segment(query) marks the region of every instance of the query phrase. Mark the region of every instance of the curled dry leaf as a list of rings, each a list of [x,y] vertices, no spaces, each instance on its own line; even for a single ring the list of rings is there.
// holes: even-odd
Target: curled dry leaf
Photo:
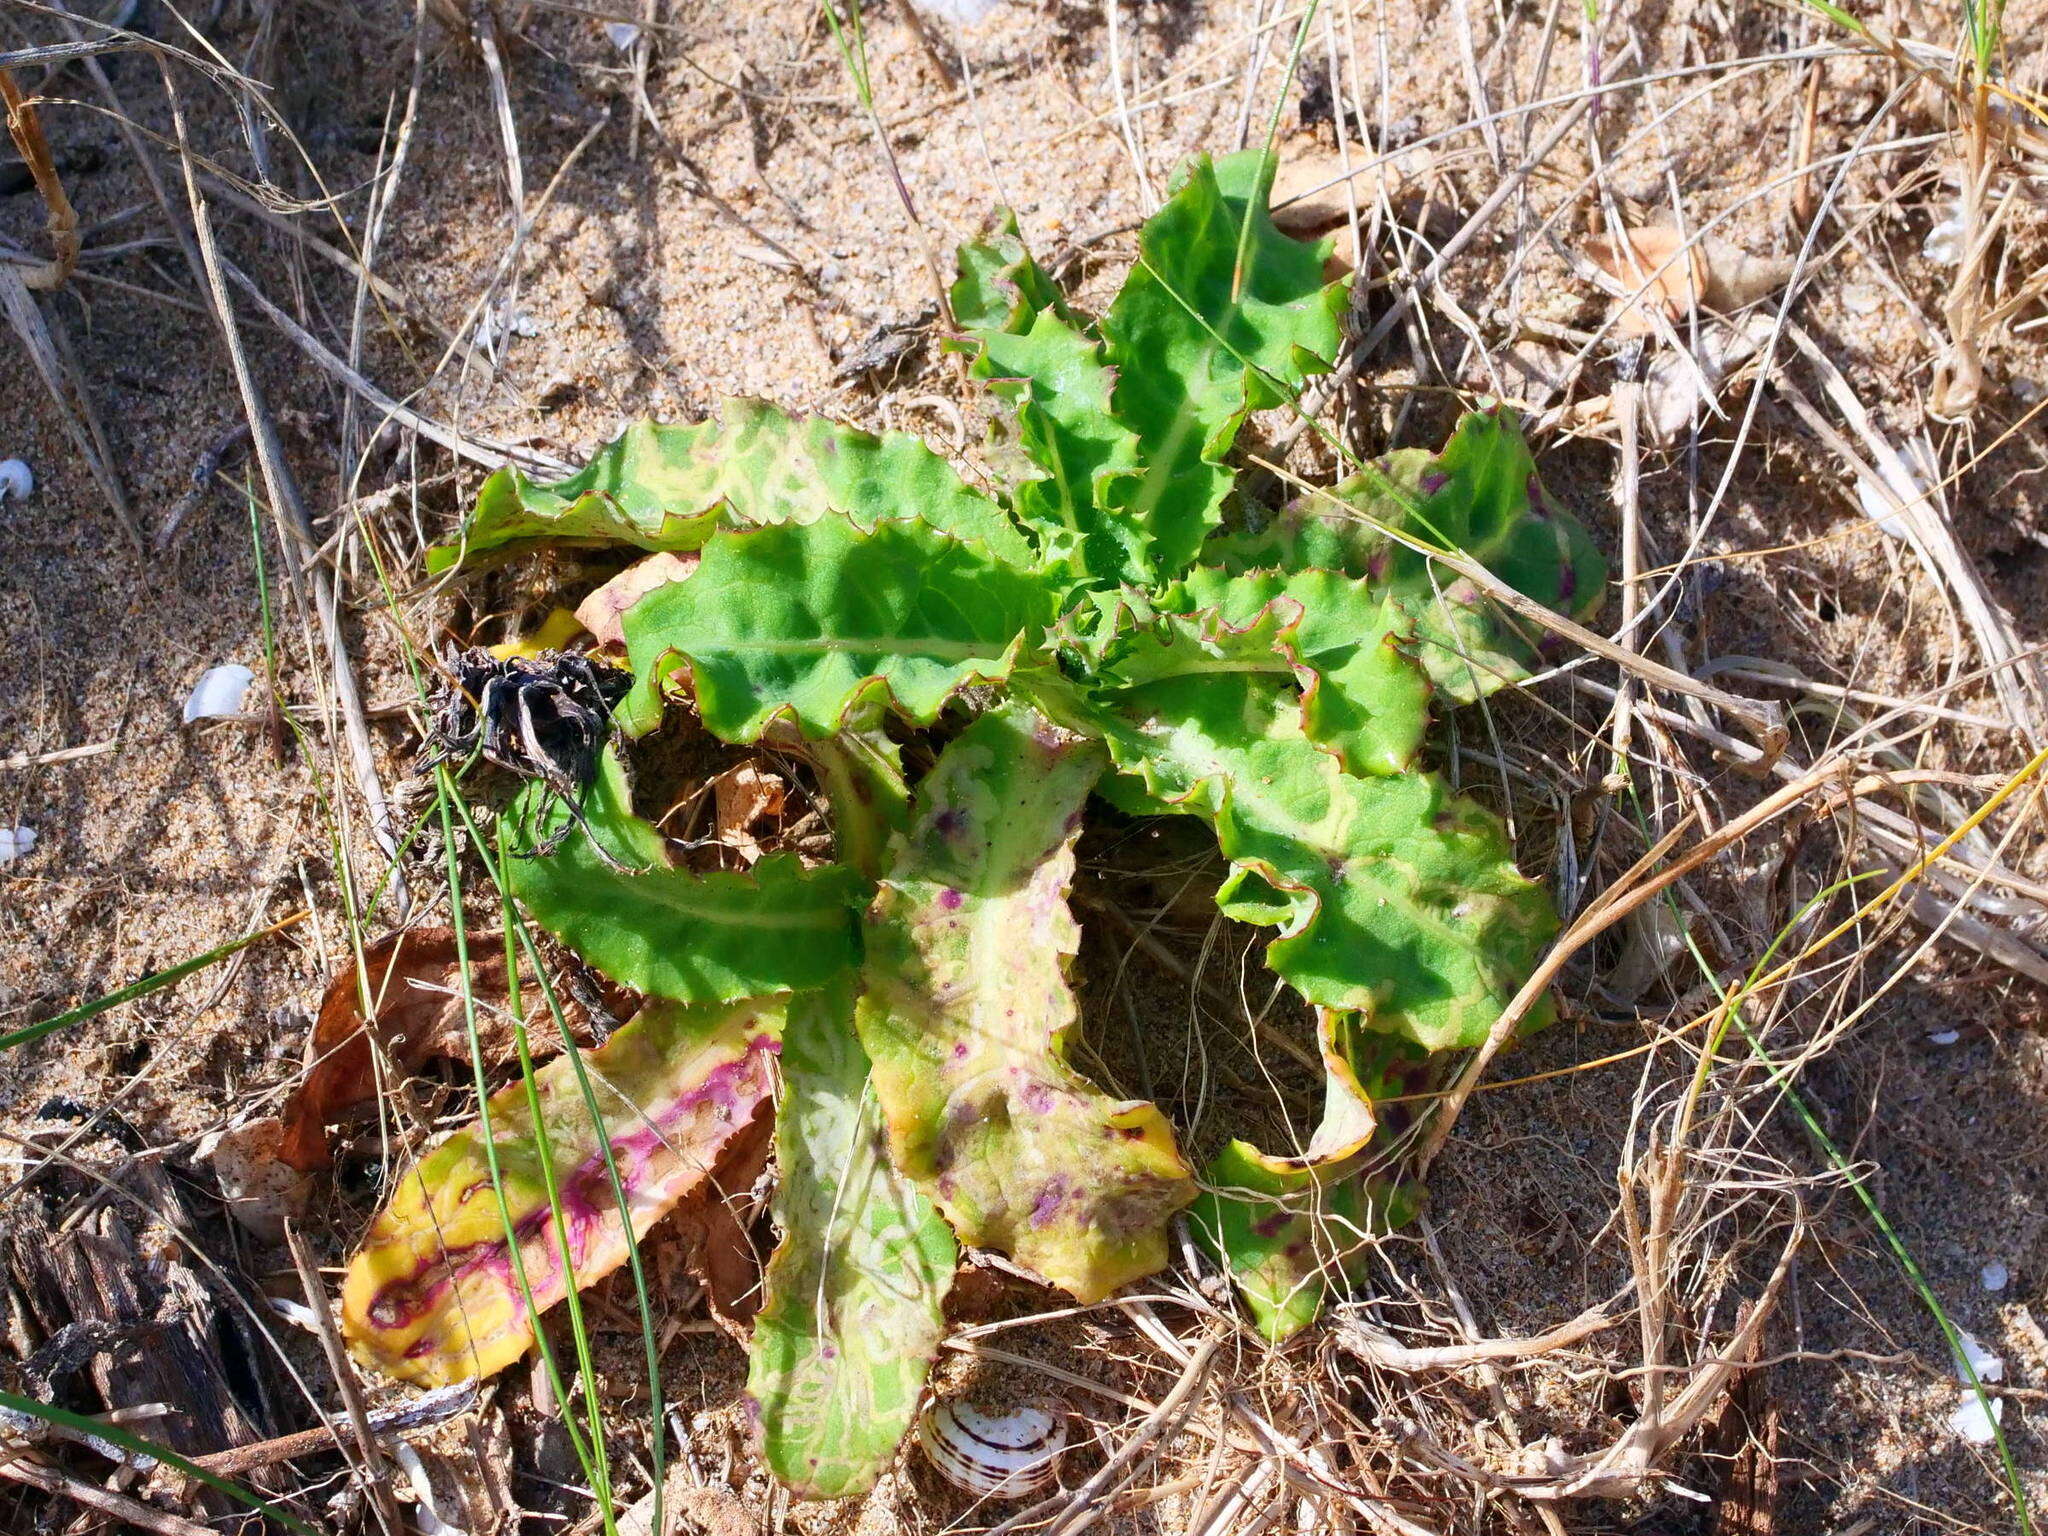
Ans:
[[[384,936],[363,950],[363,966],[345,965],[329,984],[309,1044],[307,1073],[285,1106],[277,1155],[290,1167],[304,1171],[323,1169],[332,1161],[325,1130],[350,1111],[379,1097],[389,1086],[380,1064],[405,1074],[434,1058],[469,1058],[468,1019],[454,934],[447,928],[419,928]],[[507,988],[502,948],[493,941],[477,938],[470,941],[470,989],[477,1002],[476,1024],[486,1061],[503,1059],[511,1050],[511,1022],[505,1011]],[[538,1017],[527,1022],[536,1050],[551,1054],[561,1046],[550,1021]]]
[[[750,1233],[757,1210],[755,1187],[768,1167],[774,1143],[774,1119],[765,1115],[756,1118],[726,1145],[712,1175],[681,1200],[658,1230],[664,1240],[656,1261],[669,1254],[702,1289],[710,1317],[743,1345],[748,1342],[752,1320],[761,1305],[761,1257]]]
[[[1342,231],[1330,263],[1341,271],[1356,270],[1361,257],[1348,230],[1353,205],[1367,219],[1382,193],[1397,212],[1418,198],[1435,162],[1427,149],[1414,146],[1381,156],[1362,146],[1353,146],[1346,153],[1318,146],[1284,159],[1276,174],[1270,197],[1274,226],[1284,233],[1303,240]]]
[[[709,781],[714,801],[715,838],[721,844],[735,850],[745,864],[752,865],[765,855],[761,837],[774,829],[770,825],[781,815],[787,799],[787,784],[778,774],[753,761],[737,764]]]
[[[594,636],[600,647],[625,648],[623,617],[627,609],[655,588],[690,577],[700,559],[696,552],[655,552],[631,564],[586,596],[575,610],[575,619]]]
[[[1675,321],[1699,306],[1724,314],[1739,310],[1766,297],[1789,278],[1794,263],[1785,258],[1760,258],[1712,235],[1685,236],[1670,228],[1649,227],[1628,231],[1621,240],[1595,236],[1583,242],[1584,254],[1624,290],[1615,329],[1623,336],[1642,335],[1654,331],[1656,317]]]

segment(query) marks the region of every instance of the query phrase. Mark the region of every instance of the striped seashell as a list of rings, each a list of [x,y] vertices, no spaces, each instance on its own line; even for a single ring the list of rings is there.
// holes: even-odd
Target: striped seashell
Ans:
[[[918,1442],[934,1468],[948,1481],[965,1492],[984,1498],[1019,1499],[1038,1493],[1052,1485],[1069,1436],[1064,1412],[1027,1404],[992,1414],[964,1400],[931,1403],[918,1419]]]

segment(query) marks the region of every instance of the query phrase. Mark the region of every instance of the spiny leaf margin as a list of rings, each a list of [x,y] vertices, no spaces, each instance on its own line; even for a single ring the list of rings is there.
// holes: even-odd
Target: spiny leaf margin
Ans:
[[[864,528],[886,518],[912,516],[937,529],[981,541],[1001,558],[1025,562],[1029,548],[995,503],[963,482],[953,467],[915,436],[897,432],[875,434],[819,416],[793,417],[766,401],[732,397],[707,419],[690,425],[637,420],[574,476],[546,485],[507,467],[487,478],[459,540],[427,551],[429,576],[518,540],[582,538],[633,545],[646,550],[680,552],[699,548],[721,527],[808,523],[835,512]]]

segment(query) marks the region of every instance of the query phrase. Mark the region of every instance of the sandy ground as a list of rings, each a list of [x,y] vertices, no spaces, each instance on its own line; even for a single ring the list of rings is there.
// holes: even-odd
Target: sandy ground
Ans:
[[[1012,3],[969,32],[931,22],[948,80],[891,6],[868,18],[871,80],[914,222],[816,9],[799,3],[661,4],[644,91],[605,17],[573,6],[502,7],[493,26],[528,214],[514,218],[506,144],[484,55],[430,19],[415,103],[410,6],[217,5],[206,35],[269,83],[298,144],[271,133],[272,199],[305,231],[358,240],[402,118],[412,123],[375,269],[428,323],[373,315],[360,371],[457,430],[574,463],[635,415],[694,417],[730,393],[921,432],[971,457],[985,409],[923,332],[877,373],[844,374],[877,331],[929,319],[936,260],[1006,202],[1041,253],[1080,247],[1067,278],[1085,304],[1114,290],[1141,220],[1188,152],[1237,148],[1273,111],[1294,19],[1263,3],[1110,7]],[[309,711],[300,743],[257,714],[180,728],[180,704],[208,666],[266,662],[245,469],[199,502],[164,552],[137,549],[114,519],[39,380],[15,351],[0,353],[0,452],[34,466],[36,493],[0,506],[0,825],[33,828],[35,851],[0,868],[0,1029],[42,1020],[267,923],[309,914],[232,962],[0,1057],[0,1126],[47,1132],[50,1100],[117,1109],[152,1145],[176,1147],[278,1098],[296,1078],[309,1014],[346,946],[345,913],[382,869],[332,729],[326,656],[282,586],[272,587],[280,697]],[[2036,1502],[2048,1503],[2036,1389],[2048,1388],[2048,1155],[2041,989],[1912,926],[1870,936],[1860,969],[1828,971],[1788,1011],[1786,1040],[1862,1011],[1802,1084],[1955,1320],[2006,1362],[2005,1432]],[[1949,196],[1938,99],[1872,59],[1830,59],[1815,100],[1815,157],[1896,139],[1843,174],[1800,319],[1885,432],[1933,436],[1955,533],[2027,647],[2048,640],[2048,436],[2021,418],[2048,385],[2038,297],[1992,353],[1983,407],[1967,429],[1930,422],[1925,406],[1950,275],[1921,251]],[[1960,1397],[1938,1331],[1840,1180],[1808,1191],[1815,1223],[1753,1377],[1752,1421],[1777,1426],[1778,1526],[1728,1526],[1684,1492],[1561,1510],[1571,1532],[2012,1530],[1996,1464],[1945,1426]],[[1908,547],[1862,517],[1842,463],[1776,398],[1761,409],[1699,545],[1680,648],[1687,659],[1762,657],[1831,684],[2003,719],[1972,642]],[[1645,1073],[1689,1070],[1690,1057],[1655,1055],[1479,1097],[1435,1179],[1430,1231],[1389,1245],[1387,1295],[1413,1285],[1441,1319],[1454,1293],[1480,1335],[1534,1332],[1614,1294],[1627,1273],[1613,1218],[1616,1170]],[[210,318],[129,151],[104,113],[56,104],[44,110],[74,198],[92,255],[47,311],[68,335],[146,540],[242,407]],[[1791,252],[1782,187],[1807,78],[1781,61],[1730,79],[1683,73],[1708,59],[1775,56],[1825,34],[1817,18],[1678,0],[1622,9],[1600,32],[1606,76],[1670,73],[1601,106],[1606,188],[1630,225],[1667,218],[1674,187],[1687,217],[1761,257]],[[1450,4],[1358,8],[1311,32],[1307,62],[1364,84],[1372,134],[1430,146],[1409,254],[1462,225],[1562,110],[1467,125],[1510,104],[1577,90],[1587,50],[1572,6],[1541,87],[1543,15]],[[1584,128],[1570,134],[1444,274],[1446,301],[1369,363],[1349,424],[1367,442],[1432,442],[1449,422],[1446,391],[1490,392],[1516,332],[1540,367],[1559,367],[1608,302],[1565,258],[1601,220]],[[242,332],[323,539],[362,495],[397,579],[460,515],[481,471],[396,431],[355,457],[373,413],[243,303]],[[396,636],[361,538],[345,541],[346,629],[387,786],[405,784],[417,746]],[[354,286],[347,273],[214,195],[225,251],[334,353],[346,354]],[[732,1413],[742,1356],[720,1337],[682,1339],[670,1376],[709,1479],[732,1481],[748,1528],[772,1528]],[[1508,1442],[1595,1446],[1628,1406],[1622,1377],[1601,1404],[1564,1381],[1512,1382],[1501,1403],[1471,1374],[1448,1391]],[[1653,444],[1640,481],[1647,568],[1676,558],[1730,459],[1745,390],[1694,453]],[[1628,1049],[1675,1006],[1659,986],[1625,1010],[1593,994],[1613,951],[1568,978],[1566,1020],[1494,1074],[1529,1075]],[[527,626],[578,568],[544,564],[406,613],[420,637],[446,622],[491,641]],[[1619,537],[1612,430],[1564,421],[1542,443],[1545,475],[1612,551]],[[1090,1037],[1118,1072],[1116,985],[1156,1017],[1185,1019],[1185,982],[1142,964],[1095,940]],[[803,1512],[799,1529],[933,1529],[959,1512],[920,1469],[906,1469],[859,1514]],[[2025,760],[2015,733],[1949,720],[1905,742],[1900,764],[1991,775]],[[1035,1356],[1155,1393],[1165,1382],[1123,1336],[1066,1324],[1036,1330]],[[183,74],[194,144],[224,172],[254,178],[232,95]],[[1708,1351],[1770,1265],[1755,1253],[1718,1275],[1713,1242],[1701,1246],[1695,1352]],[[193,1177],[220,1258],[258,1290],[298,1294],[287,1257],[223,1222]],[[324,1262],[341,1260],[376,1200],[368,1176],[320,1192],[307,1227]],[[157,135],[173,132],[154,65],[122,52],[106,61],[125,110]],[[1366,1424],[1412,1412],[1418,1384],[1335,1374]],[[1739,870],[1710,885],[1737,964],[1755,959],[1758,938]],[[2011,8],[2009,78],[2041,83],[2043,8]],[[1789,1111],[1767,1121],[1756,1146],[1804,1175],[1825,1165]],[[1512,743],[1571,745],[1553,713],[1515,701],[1497,709]],[[2041,260],[2043,212],[2017,206],[2007,251],[2015,281]],[[1539,1529],[1525,1509],[1441,1508],[1438,1529]],[[0,50],[55,39],[47,15],[0,0]],[[41,250],[40,205],[0,196],[0,241]],[[1887,14],[1898,32],[1947,42],[1952,21],[1910,4]],[[1301,130],[1298,87],[1282,103],[1283,149],[1303,156],[1331,130]],[[1796,721],[1809,760],[1848,727],[1817,709]],[[1797,855],[1815,873],[1839,864],[1836,828],[1819,826]],[[1605,705],[1556,686],[1551,710],[1596,729]],[[77,69],[27,81],[52,97],[100,100]],[[1180,1530],[1185,1500],[1124,1514],[1130,1529]],[[167,7],[145,0],[132,24],[160,40],[183,36]],[[1731,805],[1752,791],[1703,751],[1694,757]],[[2038,824],[2004,858],[2044,880]],[[1533,872],[1557,842],[1555,810],[1524,846]],[[1279,1393],[1291,1368],[1251,1363],[1245,1379]],[[1679,1483],[1712,1482],[1715,1465],[1680,1459]],[[281,569],[274,531],[258,511],[270,578]],[[1602,362],[1571,393],[1605,392]]]

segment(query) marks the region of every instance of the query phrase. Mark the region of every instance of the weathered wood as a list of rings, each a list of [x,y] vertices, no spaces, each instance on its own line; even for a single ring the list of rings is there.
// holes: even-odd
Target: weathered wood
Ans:
[[[199,1232],[172,1176],[150,1155],[120,1157],[94,1177],[74,1149],[49,1165],[0,1212],[0,1355],[0,1378],[24,1395],[92,1415],[160,1403],[165,1410],[140,1428],[144,1438],[191,1458],[266,1439],[273,1434],[274,1368],[267,1346],[255,1337],[239,1301],[189,1256]],[[196,1484],[178,1491],[195,1517],[220,1516],[237,1509],[226,1497]]]

